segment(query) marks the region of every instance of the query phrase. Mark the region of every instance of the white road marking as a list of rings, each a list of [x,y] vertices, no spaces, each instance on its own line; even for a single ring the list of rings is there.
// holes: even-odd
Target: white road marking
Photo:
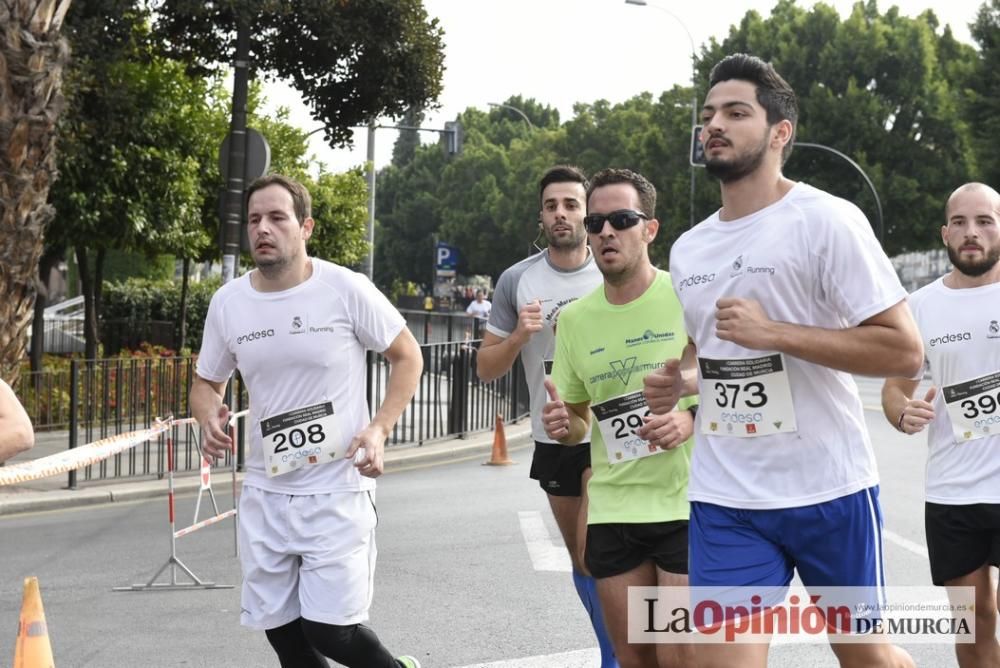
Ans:
[[[593,649],[581,650],[555,654],[533,656],[510,660],[505,660],[496,662],[471,664],[459,668],[551,668],[556,665],[562,668],[591,668],[600,663],[600,653],[598,647]]]
[[[891,531],[883,530],[882,534],[884,538],[917,555],[928,559],[928,552],[927,547],[919,543],[910,540]]]
[[[520,526],[529,554],[533,567],[537,571],[571,572],[572,568],[571,561],[567,550],[564,545],[553,543],[539,511],[519,511]]]

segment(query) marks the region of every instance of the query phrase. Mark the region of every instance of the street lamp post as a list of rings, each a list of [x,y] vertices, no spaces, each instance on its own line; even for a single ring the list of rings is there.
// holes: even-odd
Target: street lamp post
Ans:
[[[627,5],[646,6],[666,14],[679,24],[684,31],[688,38],[691,50],[691,79],[692,91],[691,114],[691,124],[692,128],[698,125],[697,76],[696,66],[697,58],[696,47],[691,33],[681,18],[671,11],[659,5],[651,4],[645,0],[624,0]],[[690,168],[690,202],[689,227],[693,227],[695,223],[695,168],[692,164]]]
[[[876,208],[876,232],[880,243],[884,242],[884,225],[882,207],[877,191],[873,183],[867,174],[857,162],[842,152],[831,147],[822,144],[796,141],[792,146],[796,147],[809,148],[821,150],[834,155],[842,159],[851,165],[860,175],[870,190],[873,196]]]
[[[489,102],[487,104],[492,107],[505,108],[513,111],[520,115],[530,128],[534,131],[535,127],[525,113],[525,112],[518,108],[511,105],[501,103]]]
[[[375,130],[380,128],[390,129],[434,132],[447,137],[461,132],[461,128],[449,127],[447,122],[444,129],[427,128],[410,126],[376,125],[373,121],[364,126],[367,130],[367,148],[366,161],[368,165],[366,176],[368,193],[367,210],[366,236],[369,250],[362,263],[362,271],[369,279],[373,280],[374,254],[375,201],[376,178],[375,173]],[[325,125],[306,133],[305,138],[325,130]],[[459,139],[453,139],[453,145],[458,151],[461,143]]]

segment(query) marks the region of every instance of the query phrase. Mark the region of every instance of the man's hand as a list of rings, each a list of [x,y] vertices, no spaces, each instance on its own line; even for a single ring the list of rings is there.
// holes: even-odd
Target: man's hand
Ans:
[[[525,343],[536,333],[542,330],[543,326],[542,313],[542,308],[539,300],[536,299],[522,306],[519,311],[518,318],[518,323],[512,336]]]
[[[386,435],[379,427],[370,424],[353,438],[345,456],[354,459],[356,467],[361,475],[372,478],[378,478],[384,471],[384,444]]]
[[[570,417],[569,410],[566,405],[559,397],[558,392],[554,384],[550,379],[545,379],[544,385],[549,397],[550,401],[545,404],[542,414],[542,421],[546,434],[554,440],[559,440],[569,435],[570,431]]]
[[[745,348],[757,350],[774,350],[774,322],[767,315],[760,303],[755,300],[736,298],[722,298],[716,302],[716,334],[719,339],[733,342]]]
[[[645,424],[636,431],[637,435],[651,444],[665,450],[673,449],[681,445],[693,434],[694,424],[694,417],[689,410],[679,410],[660,415],[649,414],[643,418]]]
[[[216,415],[200,424],[202,432],[202,447],[203,455],[215,459],[223,456],[228,452],[233,452],[233,442],[229,433],[230,412],[228,406],[221,404]]]
[[[900,430],[907,434],[915,434],[921,431],[934,419],[935,413],[932,403],[937,391],[937,387],[930,387],[923,400],[917,399],[909,399],[903,409],[899,423]]]
[[[682,393],[683,383],[680,368],[680,360],[675,358],[666,361],[663,367],[646,375],[644,379],[644,395],[651,413],[658,415],[666,414],[673,410]]]

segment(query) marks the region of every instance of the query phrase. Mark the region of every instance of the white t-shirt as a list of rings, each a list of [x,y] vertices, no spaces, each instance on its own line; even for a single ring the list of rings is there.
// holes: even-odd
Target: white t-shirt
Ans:
[[[333,403],[339,435],[345,445],[371,421],[366,396],[366,350],[385,351],[405,326],[405,320],[365,276],[320,259],[312,258],[312,275],[301,284],[282,292],[258,292],[251,286],[249,273],[222,286],[211,299],[197,365],[197,375],[214,382],[224,382],[238,367],[250,393],[250,410],[246,424],[250,435],[245,484],[278,493],[309,494],[374,489],[374,480],[360,475],[350,459],[303,468],[270,478],[265,474],[260,419],[327,401]]]
[[[481,302],[474,300],[467,306],[466,313],[484,320],[489,317],[491,309],[491,302],[485,299]]]
[[[831,329],[852,327],[902,301],[907,296],[863,213],[855,205],[799,182],[780,201],[739,220],[721,221],[717,213],[681,236],[671,250],[670,271],[699,357],[720,360],[758,358],[774,351],[751,350],[716,337],[716,301],[724,296],[758,300],[772,320]],[[877,470],[856,385],[849,374],[784,355],[797,431],[744,438],[696,431],[688,498],[737,508],[762,509],[804,506],[835,499],[877,484]],[[700,404],[719,400],[702,385]]]
[[[555,443],[545,433],[541,420],[541,414],[547,399],[543,384],[545,376],[544,362],[551,364],[555,350],[555,329],[558,316],[563,307],[602,285],[602,276],[590,253],[582,266],[572,270],[563,270],[551,264],[547,249],[520,261],[503,272],[498,281],[494,295],[494,307],[490,314],[487,330],[504,339],[508,338],[517,327],[520,307],[536,299],[541,302],[543,327],[521,348],[520,355],[530,396],[533,440],[548,443]],[[584,440],[590,440],[588,433]]]
[[[965,407],[959,399],[956,409],[988,429],[991,435],[976,433],[977,438],[967,439],[962,429],[956,430],[945,404],[945,388],[1000,373],[1000,307],[1000,283],[975,288],[953,289],[946,287],[941,278],[910,295],[910,303],[924,343],[925,366],[938,390],[934,400],[935,417],[928,429],[929,452],[926,473],[926,499],[932,503],[949,504],[1000,503],[1000,393],[996,388],[987,392],[992,399],[984,399],[981,405],[971,398]]]

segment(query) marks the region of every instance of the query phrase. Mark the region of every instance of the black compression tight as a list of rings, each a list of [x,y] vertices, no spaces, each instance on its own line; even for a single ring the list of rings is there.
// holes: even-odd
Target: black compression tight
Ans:
[[[398,668],[399,664],[382,644],[372,630],[362,625],[339,626],[321,623],[300,618],[288,624],[265,632],[270,643],[278,655],[282,668],[329,668],[324,656],[328,657],[349,668]]]

